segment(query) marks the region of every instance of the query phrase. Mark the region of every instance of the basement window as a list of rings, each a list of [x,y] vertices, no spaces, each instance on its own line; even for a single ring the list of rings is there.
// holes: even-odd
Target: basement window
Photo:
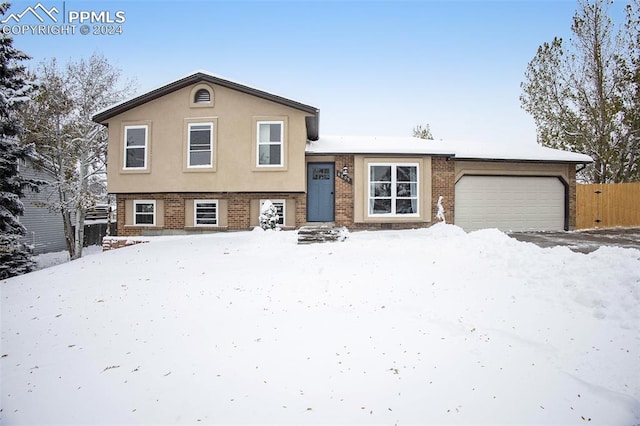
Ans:
[[[151,226],[156,226],[156,200],[134,200],[133,204],[134,210],[134,225]]]
[[[194,200],[194,222],[195,226],[218,226],[218,200]]]

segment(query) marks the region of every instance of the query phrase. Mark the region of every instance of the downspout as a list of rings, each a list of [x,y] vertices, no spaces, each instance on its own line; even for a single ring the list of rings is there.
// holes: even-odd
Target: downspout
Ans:
[[[576,174],[577,174],[583,170],[587,167],[587,164],[586,163],[582,163],[582,167],[581,167],[576,170]]]

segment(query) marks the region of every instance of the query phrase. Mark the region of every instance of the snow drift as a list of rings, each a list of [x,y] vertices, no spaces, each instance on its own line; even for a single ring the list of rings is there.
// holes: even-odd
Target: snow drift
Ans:
[[[544,249],[514,240],[495,229],[466,233],[456,226],[439,224],[425,230],[352,233],[344,243],[298,246],[295,232],[244,232],[182,237],[154,237],[150,243],[107,252],[4,281],[0,285],[2,306],[1,421],[9,424],[52,424],[343,423],[374,424],[441,423],[632,424],[640,422],[640,250],[605,247],[585,256],[563,248]]]

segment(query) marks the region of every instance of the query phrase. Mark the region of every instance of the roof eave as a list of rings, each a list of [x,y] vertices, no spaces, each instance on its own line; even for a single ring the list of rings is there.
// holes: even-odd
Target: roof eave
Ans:
[[[202,81],[214,84],[235,90],[284,105],[314,115],[318,121],[319,112],[318,108],[247,86],[207,74],[202,72],[198,72],[170,83],[107,109],[96,114],[92,117],[93,121],[102,124],[106,121],[115,116],[136,107],[172,92]]]
[[[544,159],[519,159],[515,158],[511,159],[503,158],[489,158],[467,157],[460,157],[456,156],[454,160],[459,161],[492,162],[511,162],[534,163],[551,163],[574,164],[588,164],[593,163],[593,160],[578,160]]]

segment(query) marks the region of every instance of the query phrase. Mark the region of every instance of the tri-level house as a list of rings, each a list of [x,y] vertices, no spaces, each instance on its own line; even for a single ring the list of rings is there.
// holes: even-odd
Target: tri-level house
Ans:
[[[468,230],[494,226],[503,230],[541,229],[572,229],[575,225],[575,167],[592,162],[589,156],[536,146],[514,149],[467,143],[453,143],[412,138],[346,137],[321,136],[318,108],[202,72],[197,72],[159,88],[118,104],[96,114],[94,120],[108,127],[108,190],[117,197],[117,235],[150,235],[223,230],[247,230],[257,225],[262,204],[268,199],[279,209],[281,227],[295,229],[309,222],[328,222],[354,229],[387,229],[425,227],[434,223],[438,198],[442,197],[446,219]]]

